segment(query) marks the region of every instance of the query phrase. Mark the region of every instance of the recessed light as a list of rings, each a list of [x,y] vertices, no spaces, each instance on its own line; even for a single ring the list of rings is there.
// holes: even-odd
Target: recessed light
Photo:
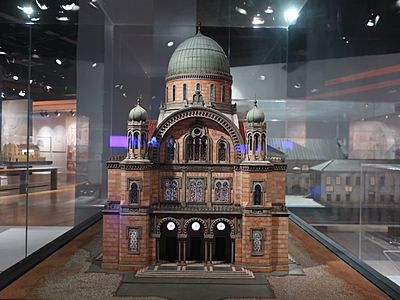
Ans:
[[[259,15],[261,14],[257,13],[256,16],[253,17],[252,24],[255,25],[260,25],[264,24],[264,19]]]
[[[67,17],[63,16],[59,17],[57,17],[55,18],[59,21],[63,21],[63,22],[71,20]]]
[[[174,42],[173,41],[169,41],[167,44],[168,47],[172,47],[174,44]]]
[[[274,11],[272,7],[270,6],[269,6],[265,9],[265,13],[270,14],[272,14]]]

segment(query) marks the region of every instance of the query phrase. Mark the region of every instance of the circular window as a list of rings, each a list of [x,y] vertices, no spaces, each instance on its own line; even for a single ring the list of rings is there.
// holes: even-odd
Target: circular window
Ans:
[[[167,224],[167,228],[169,231],[173,231],[176,227],[175,223],[173,222],[168,222]]]
[[[201,225],[196,221],[197,222],[193,222],[191,226],[192,230],[194,231],[198,231],[201,227]]]
[[[224,223],[223,222],[219,222],[216,227],[217,227],[217,228],[219,231],[223,231],[225,228],[226,227]]]
[[[193,132],[196,136],[200,135],[201,131],[200,128],[195,128],[193,131]]]

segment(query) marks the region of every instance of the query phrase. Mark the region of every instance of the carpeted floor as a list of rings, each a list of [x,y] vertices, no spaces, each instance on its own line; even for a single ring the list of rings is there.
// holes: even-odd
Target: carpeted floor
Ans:
[[[389,299],[383,293],[321,245],[306,234],[294,224],[290,224],[290,236],[289,251],[293,258],[300,264],[305,275],[301,276],[266,276],[260,273],[252,284],[240,284],[228,281],[217,280],[213,283],[208,281],[169,280],[149,279],[135,279],[131,272],[115,271],[104,273],[99,267],[98,258],[101,251],[101,236],[102,224],[99,222],[55,253],[1,292],[0,299],[126,299],[187,299],[191,300],[202,299],[294,299]]]

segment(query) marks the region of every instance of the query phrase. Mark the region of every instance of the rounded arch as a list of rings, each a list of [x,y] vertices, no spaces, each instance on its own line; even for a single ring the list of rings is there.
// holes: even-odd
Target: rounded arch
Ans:
[[[170,222],[168,221],[174,222],[177,227],[178,233],[181,233],[181,227],[179,221],[172,217],[166,217],[162,219],[161,219],[158,224],[157,227],[157,231],[155,232],[160,233],[161,227],[165,222]]]
[[[216,225],[220,222],[223,222],[229,225],[231,229],[231,235],[234,235],[235,233],[235,228],[233,222],[231,220],[224,218],[219,218],[215,220],[211,223],[211,228],[210,228],[212,233],[214,233],[214,229]]]
[[[201,118],[213,121],[223,128],[228,134],[232,140],[234,144],[234,148],[236,155],[237,160],[242,160],[242,148],[244,144],[243,138],[238,127],[228,118],[217,110],[211,108],[199,107],[193,107],[193,106],[178,111],[172,114],[161,122],[153,134],[153,138],[160,144],[168,131],[176,124],[184,120],[188,119],[197,118]],[[159,156],[159,151],[158,147],[152,147],[152,156],[153,160],[158,160]]]
[[[196,221],[200,223],[204,228],[204,233],[208,232],[208,227],[206,223],[203,219],[196,217],[188,219],[184,224],[183,231],[185,233],[187,233],[187,227],[192,223]]]

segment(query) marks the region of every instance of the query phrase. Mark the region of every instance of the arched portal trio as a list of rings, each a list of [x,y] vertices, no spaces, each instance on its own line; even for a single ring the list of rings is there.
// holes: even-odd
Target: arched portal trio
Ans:
[[[157,262],[176,262],[181,264],[185,264],[191,262],[202,262],[206,263],[223,262],[234,263],[235,251],[235,238],[238,231],[233,220],[226,218],[219,218],[212,220],[205,220],[201,218],[195,217],[184,220],[180,220],[170,217],[166,217],[161,219],[158,223],[155,236],[156,240],[156,258]]]

